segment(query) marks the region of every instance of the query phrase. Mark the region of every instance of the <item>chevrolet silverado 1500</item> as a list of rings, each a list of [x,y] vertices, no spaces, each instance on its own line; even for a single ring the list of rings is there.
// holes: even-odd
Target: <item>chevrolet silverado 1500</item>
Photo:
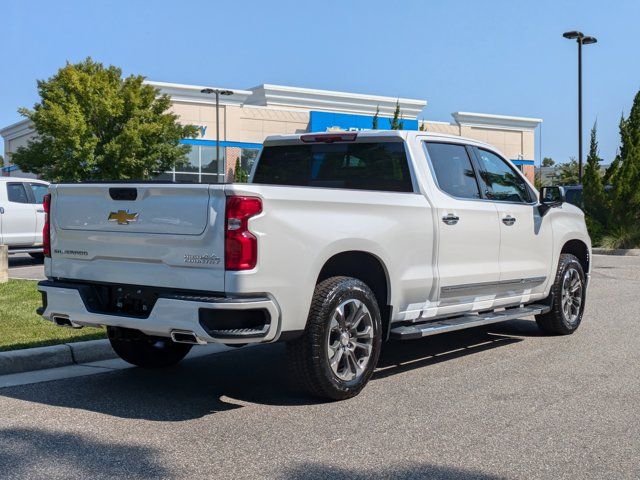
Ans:
[[[568,335],[577,329],[582,319],[591,262],[591,247],[582,211],[563,201],[562,188],[545,188],[540,195],[515,166],[491,146],[467,139],[423,132],[363,131],[268,137],[247,184],[97,183],[51,185],[45,205],[48,214],[44,231],[46,279],[38,285],[43,297],[42,316],[61,327],[106,326],[113,348],[124,360],[143,367],[163,367],[179,362],[193,345],[212,343],[239,345],[285,341],[294,374],[311,393],[340,400],[356,395],[370,379],[384,340],[411,339],[533,315],[543,332]]]

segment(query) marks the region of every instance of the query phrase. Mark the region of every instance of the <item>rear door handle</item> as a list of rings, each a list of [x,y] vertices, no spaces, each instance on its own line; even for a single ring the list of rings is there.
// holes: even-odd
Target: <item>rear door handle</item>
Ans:
[[[447,216],[442,217],[443,222],[448,225],[453,225],[457,224],[459,220],[458,216],[451,214],[445,215]]]
[[[502,221],[505,225],[510,226],[514,225],[517,219],[509,215],[506,215],[502,220]]]
[[[2,207],[0,207],[0,214],[4,214],[5,212],[4,208]]]

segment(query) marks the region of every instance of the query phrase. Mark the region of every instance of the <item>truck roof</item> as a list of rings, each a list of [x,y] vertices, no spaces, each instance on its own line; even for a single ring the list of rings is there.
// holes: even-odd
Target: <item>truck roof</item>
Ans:
[[[8,176],[0,176],[0,182],[38,182],[48,184],[49,182],[35,178],[16,177]]]
[[[330,135],[351,134],[356,133],[358,138],[364,138],[397,137],[407,140],[416,136],[447,140],[466,143],[489,148],[497,151],[496,147],[489,144],[465,137],[454,135],[433,132],[410,130],[360,130],[356,131],[340,130],[335,131],[311,132],[299,134],[277,135],[272,135],[267,137],[264,142],[265,146],[270,143],[293,142],[301,141],[301,137],[309,135]]]

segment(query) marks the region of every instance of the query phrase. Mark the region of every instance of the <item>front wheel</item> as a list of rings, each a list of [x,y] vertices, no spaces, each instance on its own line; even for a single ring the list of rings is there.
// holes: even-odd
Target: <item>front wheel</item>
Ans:
[[[127,362],[137,366],[149,368],[159,368],[168,367],[176,364],[182,360],[192,348],[191,344],[176,343],[168,338],[148,336],[139,331],[124,329],[117,327],[107,327],[108,337],[113,349],[120,358]]]
[[[305,389],[314,395],[335,400],[340,400],[354,397],[362,390],[369,380],[377,363],[381,347],[381,317],[377,301],[373,293],[367,285],[361,281],[350,277],[332,277],[321,282],[316,286],[304,335],[287,343],[287,351],[294,374]]]
[[[580,325],[584,311],[586,287],[584,271],[580,262],[573,254],[561,254],[555,280],[550,292],[551,310],[547,313],[536,316],[536,321],[540,329],[546,333],[560,335],[572,334]]]

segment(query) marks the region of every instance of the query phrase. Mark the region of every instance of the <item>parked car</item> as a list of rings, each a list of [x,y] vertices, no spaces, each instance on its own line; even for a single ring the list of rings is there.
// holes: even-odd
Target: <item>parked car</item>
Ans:
[[[567,185],[561,187],[564,189],[565,201],[574,205],[582,209],[583,207],[583,185]]]
[[[502,154],[491,146],[468,139],[425,132],[368,131],[268,137],[247,184],[53,184],[45,204],[48,211],[45,270],[49,279],[38,284],[45,303],[39,313],[60,326],[75,327],[105,325],[114,350],[128,362],[145,367],[164,367],[179,362],[194,345],[210,343],[240,345],[286,341],[290,362],[301,383],[315,395],[339,400],[357,395],[370,378],[384,341],[411,339],[534,315],[543,332],[569,335],[581,324],[591,263],[591,244],[581,210],[564,202],[561,188],[545,186],[541,203],[533,186]]]
[[[565,199],[567,203],[570,203],[584,210],[583,185],[564,185],[566,186],[561,186],[564,191]],[[605,185],[604,188],[606,194],[610,194],[613,190],[613,186],[609,185]]]
[[[0,177],[0,244],[8,245],[9,253],[28,253],[35,258],[43,258],[43,230],[45,215],[43,204],[43,199],[48,190],[48,183],[40,180],[14,177]]]

